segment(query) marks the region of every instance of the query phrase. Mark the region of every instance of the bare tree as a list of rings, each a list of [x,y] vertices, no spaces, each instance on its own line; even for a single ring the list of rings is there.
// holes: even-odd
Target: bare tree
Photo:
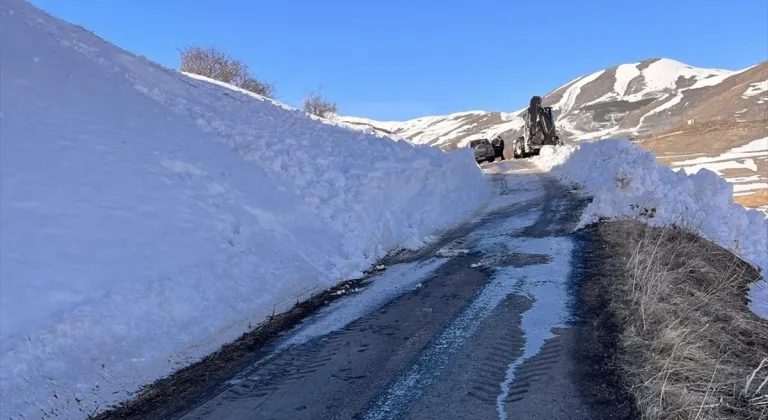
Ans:
[[[337,113],[337,106],[336,102],[325,100],[320,93],[323,88],[319,88],[317,92],[312,92],[305,97],[303,101],[303,108],[305,112],[323,118],[329,118]]]
[[[240,60],[234,59],[224,52],[220,51],[213,47],[204,48],[197,46],[180,50],[181,60],[180,71],[196,74],[236,86],[254,93],[272,98],[275,92],[275,88],[273,84],[262,82],[251,74],[247,65]]]

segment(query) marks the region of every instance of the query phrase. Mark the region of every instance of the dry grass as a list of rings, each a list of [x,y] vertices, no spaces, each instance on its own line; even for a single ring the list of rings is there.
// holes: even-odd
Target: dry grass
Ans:
[[[743,195],[734,197],[734,201],[739,204],[745,207],[749,207],[754,208],[768,205],[768,189],[763,189],[755,192],[755,193],[747,195]]]
[[[652,151],[660,158],[669,155],[678,155],[703,152],[709,155],[716,156],[734,147],[740,146],[753,140],[768,136],[768,119],[740,122],[729,120],[717,120],[702,122],[690,125],[682,124],[664,131],[641,141],[637,142],[638,146]]]
[[[599,235],[614,255],[604,268],[610,273],[603,283],[611,293],[609,311],[620,327],[619,360],[634,397],[644,419],[768,419],[768,322],[758,317],[748,309],[745,295],[749,284],[760,277],[755,270],[729,252],[682,229],[652,228],[636,222],[625,221],[604,224],[599,229]]]

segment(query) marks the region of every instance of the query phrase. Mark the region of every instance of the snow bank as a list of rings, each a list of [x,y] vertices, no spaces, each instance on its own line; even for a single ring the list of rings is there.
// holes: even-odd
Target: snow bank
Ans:
[[[57,418],[78,418],[127,397],[131,391],[209,353],[276,311],[287,309],[293,302],[344,278],[356,276],[390,248],[419,246],[426,237],[457,222],[487,197],[491,190],[469,149],[449,153],[353,131],[259,96],[184,75],[123,51],[86,31],[48,16],[23,0],[2,0],[0,7],[0,85],[0,220],[0,389],[2,418],[38,418],[42,412]]]
[[[702,169],[692,175],[681,171],[677,172],[659,163],[652,152],[643,149],[622,138],[582,144],[578,147],[563,147],[533,160],[535,164],[565,182],[577,185],[594,198],[581,217],[581,226],[595,222],[602,218],[637,218],[655,226],[673,224],[695,228],[704,237],[736,253],[762,271],[764,279],[752,285],[750,293],[751,309],[759,315],[768,318],[768,285],[765,281],[765,273],[768,268],[768,221],[760,210],[746,208],[733,202],[733,186],[708,169]]]
[[[566,145],[557,147],[553,146],[542,146],[539,155],[533,157],[531,160],[536,166],[546,171],[550,171],[553,167],[561,165],[569,158],[578,147],[579,146]]]

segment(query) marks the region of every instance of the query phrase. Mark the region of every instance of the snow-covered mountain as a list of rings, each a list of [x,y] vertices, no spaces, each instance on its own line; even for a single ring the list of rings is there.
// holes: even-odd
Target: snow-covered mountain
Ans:
[[[689,119],[723,119],[754,120],[766,118],[768,102],[768,61],[739,71],[693,67],[668,58],[657,58],[629,64],[624,64],[579,77],[543,96],[543,104],[554,108],[560,133],[566,140],[581,141],[621,135],[638,138],[658,133]],[[377,130],[407,139],[412,142],[449,148],[466,145],[471,139],[501,135],[512,139],[521,132],[523,122],[520,115],[528,104],[523,102],[518,110],[510,113],[477,111],[464,112],[441,116],[429,116],[401,122],[391,121],[384,122],[354,117],[341,117],[341,121],[354,126],[370,126]]]

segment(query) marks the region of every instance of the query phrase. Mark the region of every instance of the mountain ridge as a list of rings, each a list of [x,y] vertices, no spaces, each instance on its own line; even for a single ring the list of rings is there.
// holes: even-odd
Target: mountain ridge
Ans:
[[[610,136],[626,136],[633,139],[649,137],[688,120],[725,120],[734,119],[748,121],[766,118],[768,101],[768,60],[739,70],[694,67],[669,58],[652,58],[637,62],[623,64],[581,75],[542,96],[544,106],[553,106],[561,136],[568,142],[588,141]],[[510,140],[522,132],[523,121],[520,115],[528,104],[521,104],[520,108],[512,112],[476,110],[421,117],[403,121],[382,121],[350,116],[339,117],[340,122],[356,128],[366,128],[415,143],[439,147],[448,150],[464,146],[472,139],[501,135]]]

